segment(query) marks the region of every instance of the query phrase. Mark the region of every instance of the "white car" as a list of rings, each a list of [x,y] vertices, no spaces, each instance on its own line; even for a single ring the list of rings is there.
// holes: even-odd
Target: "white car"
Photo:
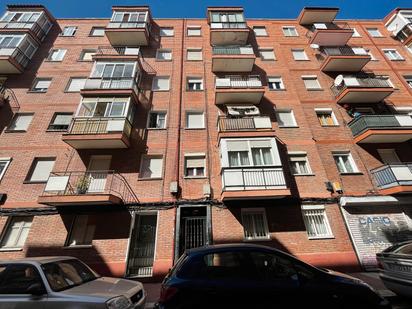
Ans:
[[[18,260],[0,261],[0,309],[5,308],[22,309],[29,308],[34,309],[38,308],[45,309],[73,309],[77,308],[116,309],[144,308],[146,297],[143,285],[139,282],[123,279],[107,277],[101,277],[78,259],[71,257],[36,257]]]

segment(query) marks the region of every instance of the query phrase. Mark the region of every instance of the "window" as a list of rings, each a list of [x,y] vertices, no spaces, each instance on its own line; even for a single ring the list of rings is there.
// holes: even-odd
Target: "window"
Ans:
[[[94,27],[91,29],[90,36],[104,36],[105,32],[105,28],[103,27]]]
[[[389,60],[394,61],[404,60],[404,59],[399,53],[396,49],[383,49],[385,55]]]
[[[188,177],[204,177],[205,175],[205,155],[185,155],[185,176]]]
[[[7,129],[7,131],[27,131],[28,128],[32,120],[34,114],[32,113],[16,113],[10,125]]]
[[[80,59],[78,60],[83,61],[93,61],[93,55],[95,55],[96,54],[96,50],[91,50],[91,49],[89,50],[82,50],[82,51],[80,55]]]
[[[199,26],[188,26],[187,31],[187,35],[190,36],[201,36],[201,27]]]
[[[404,78],[406,82],[409,86],[411,89],[412,87],[412,75],[408,76],[404,76]]]
[[[302,214],[308,236],[309,239],[326,238],[333,238],[333,236],[328,220],[324,207],[325,206],[319,205],[302,205]]]
[[[292,53],[294,60],[298,61],[302,61],[309,60],[304,50],[305,49],[292,49]]]
[[[293,26],[286,26],[282,27],[284,35],[284,36],[289,37],[294,37],[298,36],[298,34],[296,28]]]
[[[68,129],[72,119],[73,114],[71,113],[55,113],[48,127],[48,130],[53,131],[64,131]]]
[[[203,79],[201,78],[192,77],[188,77],[187,80],[187,90],[190,91],[199,91],[203,90]]]
[[[336,118],[332,110],[330,109],[315,109],[316,114],[318,119],[321,126],[334,126],[338,125],[337,119]]]
[[[32,164],[28,174],[26,178],[26,182],[47,182],[47,181],[52,170],[55,162],[55,158],[35,158]]]
[[[312,174],[312,172],[308,161],[306,152],[288,152],[289,158],[289,162],[292,172],[293,175],[308,175]]]
[[[79,117],[126,117],[127,115],[133,109],[128,108],[129,104],[129,98],[120,98],[101,97],[99,98],[83,98],[81,104],[78,109],[76,116]]]
[[[352,37],[361,37],[361,36],[357,30],[356,28],[352,28],[353,32]]]
[[[66,26],[65,28],[64,26],[63,32],[62,30],[61,36],[74,36],[77,30],[77,27],[75,26]]]
[[[272,148],[277,146],[272,144],[272,140],[268,139],[265,140],[261,139],[254,139],[252,140],[224,140],[224,146],[226,147],[226,151],[223,151],[223,160],[227,160],[228,167],[253,166],[263,166],[276,165],[274,161],[280,162],[277,151],[272,152]]]
[[[41,13],[39,12],[23,12],[7,11],[0,20],[3,22],[10,23],[17,22],[26,23],[24,22],[30,23],[37,22],[40,17]]]
[[[88,246],[92,245],[92,241],[95,233],[96,226],[92,219],[89,215],[76,215],[73,219],[70,232],[66,242],[66,246]]]
[[[1,248],[4,249],[22,248],[23,247],[29,233],[30,228],[32,223],[33,217],[29,216],[25,217],[10,217],[6,226],[4,234],[2,235],[1,244]]]
[[[379,28],[366,28],[366,29],[371,36],[374,37],[382,37],[382,35],[378,29]]]
[[[169,76],[164,76],[162,77],[158,76],[153,78],[152,90],[155,91],[168,91],[170,88],[170,80]]]
[[[149,117],[148,128],[155,129],[164,129],[166,125],[166,112],[164,112],[152,111],[151,113],[150,111]]]
[[[0,158],[0,182],[3,177],[11,161],[11,158]]]
[[[227,12],[211,12],[210,15],[211,23],[211,27],[214,28],[246,28],[246,25],[244,23],[245,20],[242,12],[235,12],[231,13]],[[223,25],[220,24],[223,23]]]
[[[5,35],[0,35],[0,47],[3,48],[14,48],[19,46],[24,37],[24,35],[20,35],[4,34]]]
[[[62,61],[65,55],[67,50],[65,49],[52,49],[50,53],[48,59],[50,61]]]
[[[187,52],[187,60],[190,61],[197,61],[202,60],[202,49],[188,49]]]
[[[167,37],[174,36],[174,31],[173,27],[161,27],[160,30],[160,36]]]
[[[99,62],[101,61],[95,63],[91,76],[93,77],[114,78],[130,78],[134,76],[135,72],[135,62],[122,62],[118,63],[114,62]]]
[[[244,238],[247,240],[253,240],[270,239],[270,236],[266,217],[265,210],[261,208],[252,209],[254,208],[246,209],[242,208],[241,213],[242,220],[242,224],[244,229]]]
[[[52,78],[36,78],[31,89],[31,91],[36,92],[47,92],[48,89],[51,83]]]
[[[2,294],[7,298],[5,299],[10,299],[10,297],[23,299],[28,297],[28,290],[31,286],[36,285],[41,287],[42,291],[46,291],[39,273],[35,266],[27,264],[20,263],[18,264],[14,264],[2,265],[0,275],[2,279],[0,285],[0,295]]]
[[[163,157],[158,155],[143,155],[141,165],[140,171],[139,178],[162,178],[162,173]]]
[[[292,110],[276,110],[276,115],[279,127],[297,127],[297,124],[295,119],[294,114]]]
[[[267,36],[267,32],[265,26],[255,26],[254,25],[253,30],[256,36]]]
[[[123,12],[115,11],[112,16],[111,21],[112,22],[121,24],[124,23],[126,27],[141,27],[139,28],[145,27],[145,23],[147,20],[148,16],[148,12]],[[130,23],[131,25],[128,24]]]
[[[277,59],[275,57],[274,50],[272,49],[259,49],[259,53],[261,58],[261,60],[273,60]]]
[[[274,76],[272,77],[268,77],[268,86],[270,90],[283,90],[285,89],[283,81],[281,77],[279,76]]]
[[[84,88],[85,83],[87,79],[88,78],[82,77],[71,77],[66,88],[66,92],[80,92],[80,90]]]
[[[332,152],[334,159],[338,169],[341,174],[350,173],[354,173],[358,172],[358,170],[352,157],[352,156],[349,151],[335,151],[337,152]]]
[[[204,115],[203,111],[187,111],[186,114],[186,128],[191,129],[195,129],[204,128]]]
[[[156,55],[156,60],[167,61],[173,60],[172,59],[172,51],[169,49],[158,49]]]
[[[302,76],[302,80],[304,81],[305,86],[307,90],[318,90],[322,89],[320,84],[317,78],[317,76]]]

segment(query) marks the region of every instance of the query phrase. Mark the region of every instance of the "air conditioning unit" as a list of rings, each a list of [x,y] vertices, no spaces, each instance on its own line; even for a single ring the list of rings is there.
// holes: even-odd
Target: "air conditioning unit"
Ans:
[[[203,193],[204,197],[210,197],[211,195],[211,188],[210,184],[207,183],[203,185]]]

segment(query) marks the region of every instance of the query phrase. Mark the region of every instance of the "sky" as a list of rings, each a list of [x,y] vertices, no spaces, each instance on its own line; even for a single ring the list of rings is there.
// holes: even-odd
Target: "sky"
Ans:
[[[301,10],[305,6],[322,6],[337,7],[341,8],[338,18],[343,19],[380,19],[387,15],[390,11],[396,7],[412,7],[412,0],[206,0],[123,0],[119,1],[113,0],[19,0],[15,1],[1,0],[0,3],[4,12],[6,4],[31,4],[33,3],[45,5],[55,17],[62,18],[105,17],[111,17],[111,5],[150,5],[153,18],[205,18],[206,14],[206,8],[209,6],[244,6],[246,18],[296,18]]]

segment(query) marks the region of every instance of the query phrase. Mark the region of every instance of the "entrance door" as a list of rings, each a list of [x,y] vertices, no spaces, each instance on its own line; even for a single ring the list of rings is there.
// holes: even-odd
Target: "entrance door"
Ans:
[[[189,249],[203,246],[208,244],[207,221],[207,207],[180,207],[180,216],[179,247],[179,257],[185,250]]]
[[[394,164],[399,163],[401,162],[395,150],[396,149],[377,149],[378,152],[384,164]]]
[[[90,160],[87,172],[88,172],[90,182],[88,188],[87,192],[89,193],[100,192],[104,192],[108,175],[108,171],[110,167],[111,160],[111,156],[92,156]]]
[[[128,261],[127,276],[136,276],[143,277],[152,276],[152,272],[155,253],[156,230],[157,224],[157,213],[144,213],[140,214],[136,214],[135,220],[131,236]]]

